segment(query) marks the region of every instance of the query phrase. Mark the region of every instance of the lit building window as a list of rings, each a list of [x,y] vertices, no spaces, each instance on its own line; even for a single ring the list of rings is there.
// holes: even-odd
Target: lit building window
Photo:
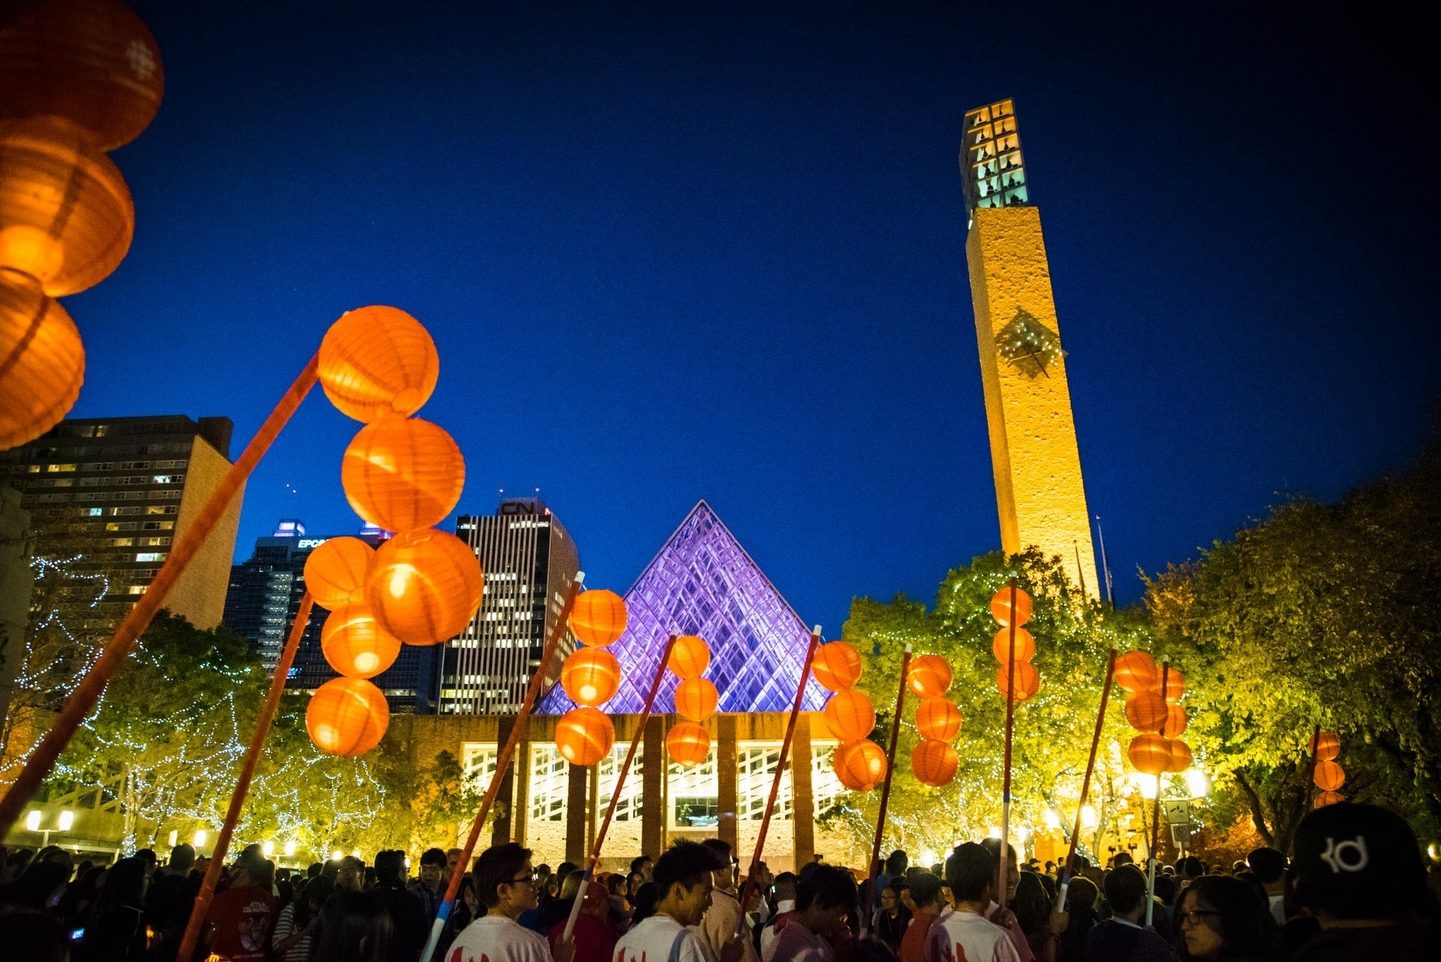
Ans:
[[[564,821],[568,794],[568,764],[553,743],[532,745],[530,761],[530,819],[534,821]]]
[[[678,829],[714,827],[718,822],[718,783],[716,750],[713,746],[705,761],[687,768],[672,762],[668,764],[668,782],[671,800],[671,826]]]
[[[738,748],[737,819],[758,821],[762,819],[780,756],[780,743],[769,745],[754,745]],[[793,799],[791,774],[788,769],[782,776],[780,791],[772,818],[789,821],[793,816]]]

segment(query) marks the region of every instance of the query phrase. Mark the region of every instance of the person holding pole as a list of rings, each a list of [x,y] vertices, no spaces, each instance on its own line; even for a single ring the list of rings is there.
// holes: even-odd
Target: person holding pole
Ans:
[[[659,894],[655,913],[637,924],[618,941],[612,962],[718,962],[700,936],[698,928],[710,905],[713,886],[713,872],[731,869],[730,864],[700,843],[680,841],[658,858],[653,867],[653,881]],[[722,955],[723,962],[737,962],[740,948],[733,940]]]
[[[558,944],[553,961],[550,944],[544,937],[520,926],[516,920],[525,911],[538,905],[538,885],[529,850],[514,842],[490,847],[476,859],[473,875],[478,894],[487,913],[465,928],[449,949],[448,959],[457,962],[541,962],[571,962],[571,943]]]
[[[742,924],[742,911],[738,895],[731,846],[721,838],[709,838],[700,843],[715,854],[716,858],[722,861],[724,867],[714,872],[710,906],[701,925],[701,937],[715,956],[720,957],[728,943],[734,939]],[[741,962],[759,962],[758,954],[747,930],[742,936]],[[759,893],[751,886],[750,894],[754,896]]]

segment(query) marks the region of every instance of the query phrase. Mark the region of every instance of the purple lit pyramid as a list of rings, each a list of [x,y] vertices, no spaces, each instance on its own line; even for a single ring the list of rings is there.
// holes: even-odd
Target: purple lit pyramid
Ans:
[[[601,708],[608,714],[640,714],[670,633],[699,635],[708,642],[713,657],[705,674],[719,689],[721,712],[779,712],[791,709],[811,632],[704,500],[694,507],[624,596],[628,611],[628,627],[611,649],[621,663],[623,680],[617,695]],[[537,711],[543,714],[562,714],[575,706],[558,684],[543,699]],[[673,712],[676,677],[667,671],[653,710],[659,715]],[[801,706],[815,712],[822,708],[826,693],[811,679]]]

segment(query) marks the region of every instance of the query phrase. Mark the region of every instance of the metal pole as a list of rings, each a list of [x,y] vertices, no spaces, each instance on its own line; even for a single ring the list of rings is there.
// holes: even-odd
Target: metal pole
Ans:
[[[908,682],[907,674],[913,647],[908,643],[905,647],[901,666],[899,687],[887,756],[888,764],[883,784],[876,830],[871,855],[867,888],[862,899],[863,910],[861,922],[862,934],[868,932],[875,896],[875,883],[880,873],[880,853],[896,756],[898,737],[905,695]]]

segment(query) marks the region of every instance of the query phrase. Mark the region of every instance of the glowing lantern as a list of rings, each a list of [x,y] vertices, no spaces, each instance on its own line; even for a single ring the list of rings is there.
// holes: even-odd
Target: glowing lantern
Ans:
[[[367,580],[377,555],[371,546],[355,537],[329,538],[311,552],[304,565],[304,579],[306,588],[318,605],[331,611],[364,599]]]
[[[1165,771],[1169,773],[1178,774],[1189,768],[1193,761],[1193,755],[1188,745],[1183,741],[1168,735],[1166,738],[1169,756]]]
[[[1151,655],[1142,651],[1133,651],[1120,655],[1116,660],[1114,674],[1115,682],[1125,691],[1132,694],[1160,688],[1159,668]]]
[[[431,529],[401,533],[380,546],[365,595],[383,624],[406,644],[433,645],[458,635],[474,617],[481,603],[484,577],[474,551],[454,535]]]
[[[990,611],[996,622],[1003,626],[1009,627],[1013,622],[1018,626],[1026,624],[1031,617],[1033,604],[1030,596],[1023,589],[1014,588],[1014,619],[1012,609],[1012,594],[1013,590],[1009,585],[997,591],[989,602]]]
[[[48,296],[61,296],[85,290],[108,276],[126,255],[134,230],[134,209],[129,190],[114,163],[90,146],[76,130],[43,120],[0,123],[0,265],[35,276]]]
[[[831,734],[842,742],[849,742],[866,738],[876,725],[876,714],[871,699],[863,692],[852,688],[833,693],[822,710],[825,723]]]
[[[938,697],[925,699],[918,705],[916,713],[916,728],[923,738],[930,740],[950,741],[956,737],[962,724],[962,715],[958,708],[945,698]]]
[[[1031,664],[1019,661],[1014,664],[1015,700],[1022,703],[1038,693],[1040,681],[1037,669]],[[1008,695],[1008,674],[1012,667],[1002,663],[997,669],[997,686],[1004,698]]]
[[[561,672],[561,684],[567,695],[576,703],[583,706],[599,706],[613,697],[618,690],[621,679],[621,671],[619,662],[614,655],[605,649],[584,647],[576,650],[564,662]]]
[[[830,691],[839,691],[853,686],[861,676],[862,666],[860,655],[853,645],[844,641],[833,641],[817,647],[812,664],[812,674],[818,684]]]
[[[1162,685],[1162,678],[1164,674],[1165,701],[1173,704],[1179,701],[1186,689],[1184,675],[1174,667],[1170,667],[1162,673],[1158,673],[1155,688],[1159,692]]]
[[[925,740],[915,747],[912,757],[912,768],[917,778],[924,784],[935,787],[947,784],[953,780],[958,769],[958,756],[953,747],[943,741],[933,740]]]
[[[602,647],[610,645],[620,638],[625,629],[628,616],[624,601],[612,591],[604,589],[591,589],[578,594],[569,619],[569,626],[579,641],[585,645]]]
[[[710,750],[710,737],[705,728],[695,722],[680,722],[673,726],[667,734],[666,744],[669,757],[678,764],[687,767],[706,761]]]
[[[1324,791],[1338,792],[1345,783],[1345,773],[1340,764],[1334,761],[1324,761],[1318,763],[1315,767],[1313,778],[1315,785]]]
[[[1321,808],[1344,801],[1344,796],[1335,791],[1325,791],[1318,794],[1313,803],[1313,808]]]
[[[1125,715],[1130,725],[1142,732],[1159,733],[1168,719],[1168,703],[1156,691],[1144,691],[1132,695],[1125,701]],[[1173,734],[1168,729],[1167,734]]]
[[[0,117],[51,115],[63,118],[81,129],[95,148],[108,152],[131,141],[150,123],[160,105],[163,89],[163,69],[155,40],[139,17],[117,0],[44,0],[16,5],[7,10],[0,33],[0,88],[6,93],[0,100]]]
[[[884,780],[888,765],[884,752],[876,743],[864,739],[840,745],[836,750],[833,766],[844,783],[853,790],[868,791]]]
[[[44,295],[35,279],[12,271],[0,270],[0,451],[23,444],[45,433],[66,416],[78,397],[84,373],[85,356],[80,334],[67,312],[57,302]]]
[[[557,719],[555,741],[561,755],[574,766],[591,766],[608,754],[613,744],[615,735],[612,721],[607,715],[593,707],[584,706],[573,709]]]
[[[1339,755],[1341,746],[1338,736],[1328,731],[1322,731],[1315,740],[1313,751],[1318,761],[1334,761]]]
[[[702,638],[692,635],[684,635],[677,638],[668,661],[668,668],[681,680],[700,676],[704,672],[710,661],[710,651],[708,645]]]
[[[915,658],[910,664],[907,673],[907,683],[911,690],[921,698],[939,697],[947,691],[952,681],[952,671],[945,659],[939,655],[929,654]]]
[[[329,754],[352,757],[364,754],[377,745],[388,727],[389,711],[385,697],[378,687],[363,679],[342,677],[328,681],[318,688],[307,707],[305,724],[313,742],[320,750]]]
[[[1177,704],[1168,702],[1167,709],[1167,718],[1164,733],[1167,737],[1178,737],[1186,730],[1188,723],[1188,714],[1185,708]]]
[[[1015,631],[1014,647],[1016,660],[1022,662],[1029,662],[1033,659],[1036,649],[1034,636],[1026,629],[1018,627]],[[1011,646],[1011,628],[1003,627],[995,635],[993,641],[993,654],[1000,663],[1006,663]]]
[[[328,398],[342,413],[365,423],[396,415],[409,418],[430,398],[438,378],[439,362],[435,346],[428,332],[414,317],[394,307],[369,305],[346,313],[332,325],[323,338],[319,353],[319,379]]]
[[[404,531],[430,527],[445,519],[458,501],[464,485],[465,463],[459,448],[445,429],[422,419],[388,418],[362,427],[345,451],[341,468],[341,478],[347,501],[361,518],[387,531]]]
[[[382,627],[368,604],[357,603],[336,608],[327,618],[322,629],[321,644],[323,655],[332,668],[342,676],[357,678],[371,678],[389,668],[395,661],[401,649],[401,641]]]
[[[1151,775],[1158,775],[1166,771],[1170,761],[1170,746],[1167,740],[1156,734],[1141,734],[1133,738],[1128,747],[1127,754],[1133,766],[1141,773]]]
[[[677,686],[675,692],[675,707],[677,714],[694,722],[701,722],[713,715],[718,708],[718,692],[716,686],[707,679],[698,676],[683,680]]]

